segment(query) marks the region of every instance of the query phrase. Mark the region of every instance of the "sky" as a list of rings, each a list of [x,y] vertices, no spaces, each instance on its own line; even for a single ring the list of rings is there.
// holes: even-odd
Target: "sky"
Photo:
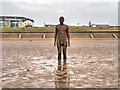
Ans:
[[[91,21],[93,25],[94,24],[103,24],[118,25],[118,4],[119,0],[0,0],[0,9],[1,7],[0,13],[1,11],[0,15],[11,16],[21,16],[30,18],[34,20],[35,22],[35,26],[44,26],[44,22],[47,24],[59,24],[59,18],[60,16],[64,16],[65,17],[65,21],[64,23],[69,25],[73,25],[75,26],[79,23],[80,26],[84,25],[88,25],[88,22]]]

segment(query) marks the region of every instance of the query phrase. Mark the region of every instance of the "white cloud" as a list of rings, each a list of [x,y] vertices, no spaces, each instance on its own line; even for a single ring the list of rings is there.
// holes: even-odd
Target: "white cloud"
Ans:
[[[81,0],[69,0],[69,3],[68,0],[55,0],[25,0],[10,0],[8,1],[12,1],[11,3],[7,2],[8,3],[3,3],[4,10],[3,14],[6,15],[20,15],[30,17],[34,19],[36,24],[36,25],[43,24],[43,22],[50,23],[57,23],[58,17],[62,15],[66,17],[66,23],[71,24],[75,24],[75,25],[79,22],[81,25],[86,23],[90,20],[92,20],[93,23],[108,23],[112,25],[116,25],[117,23],[117,6],[118,2],[114,2],[119,0],[116,0]],[[4,2],[8,0],[3,0]]]
[[[2,0],[2,2],[21,2],[32,3],[36,3],[37,2],[39,4],[49,4],[55,2],[119,2],[120,0]]]
[[[67,11],[62,9],[58,9],[55,11],[59,14],[66,14],[67,12]]]
[[[44,11],[49,9],[46,7],[33,6],[32,7],[30,6],[22,5],[17,7],[20,7],[18,8],[29,11],[35,11],[33,12],[38,11]]]
[[[47,8],[46,5],[52,5],[53,4],[53,0],[9,0],[12,1],[13,4],[17,7],[23,10],[32,11],[43,11],[48,10],[48,6]]]
[[[33,3],[38,4],[52,4],[54,0],[4,0],[1,2],[23,2],[27,4],[35,4]]]

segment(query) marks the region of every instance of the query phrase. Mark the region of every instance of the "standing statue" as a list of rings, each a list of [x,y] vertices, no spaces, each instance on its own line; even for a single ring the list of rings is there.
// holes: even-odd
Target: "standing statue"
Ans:
[[[63,47],[63,59],[64,59],[68,58],[66,57],[66,53],[67,45],[70,46],[70,39],[69,30],[68,26],[63,23],[64,22],[64,18],[62,15],[59,19],[60,24],[56,25],[55,34],[54,47],[56,44],[56,40],[57,42],[58,55],[58,59],[61,59],[61,47]],[[68,42],[67,43],[67,41],[68,41]]]

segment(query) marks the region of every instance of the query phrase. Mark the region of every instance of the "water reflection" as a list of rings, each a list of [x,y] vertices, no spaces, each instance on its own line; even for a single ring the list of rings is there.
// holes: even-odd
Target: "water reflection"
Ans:
[[[68,77],[67,67],[67,63],[66,60],[63,60],[63,64],[62,65],[61,60],[58,60],[58,65],[56,73],[55,83],[55,87],[58,88],[68,88],[70,84],[69,81],[70,81]]]

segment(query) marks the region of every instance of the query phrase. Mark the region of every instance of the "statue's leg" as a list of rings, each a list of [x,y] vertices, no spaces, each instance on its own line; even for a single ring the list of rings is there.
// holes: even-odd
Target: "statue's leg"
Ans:
[[[67,44],[68,43],[64,43],[63,48],[63,59],[64,59],[68,58],[66,56]]]
[[[58,54],[58,59],[61,59],[61,47],[60,43],[57,44]]]

